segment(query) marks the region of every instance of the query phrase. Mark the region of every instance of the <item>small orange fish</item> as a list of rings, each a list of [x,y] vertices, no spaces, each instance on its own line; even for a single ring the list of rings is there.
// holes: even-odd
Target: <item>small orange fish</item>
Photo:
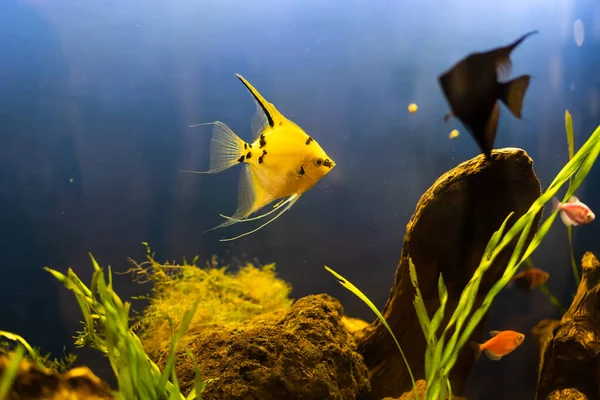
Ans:
[[[549,278],[549,273],[540,269],[536,268],[529,268],[516,274],[515,274],[507,286],[511,287],[514,282],[517,288],[521,290],[528,291],[533,289],[545,283]]]
[[[476,350],[476,358],[477,360],[483,351],[490,360],[499,360],[504,356],[512,352],[523,342],[525,335],[516,331],[508,330],[504,331],[491,331],[489,332],[492,338],[482,344],[474,342],[470,342],[472,347]]]

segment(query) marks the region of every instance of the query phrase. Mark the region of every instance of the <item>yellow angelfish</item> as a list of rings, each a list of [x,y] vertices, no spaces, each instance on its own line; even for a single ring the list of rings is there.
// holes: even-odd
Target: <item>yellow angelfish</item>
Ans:
[[[220,172],[238,164],[243,164],[239,182],[237,211],[230,217],[220,214],[228,220],[210,230],[232,225],[236,223],[256,220],[267,216],[279,210],[275,216],[257,228],[233,238],[220,240],[224,241],[233,240],[257,231],[276,219],[292,207],[302,194],[312,187],[335,166],[335,162],[328,156],[318,143],[296,124],[285,117],[270,103],[241,75],[235,74],[254,97],[257,109],[252,125],[254,142],[248,143],[241,139],[223,122],[218,121],[190,126],[191,127],[210,124],[214,125],[211,143],[210,170],[202,172],[186,170],[190,172],[208,174]],[[282,199],[273,209],[260,215],[250,218],[251,215],[277,199]]]

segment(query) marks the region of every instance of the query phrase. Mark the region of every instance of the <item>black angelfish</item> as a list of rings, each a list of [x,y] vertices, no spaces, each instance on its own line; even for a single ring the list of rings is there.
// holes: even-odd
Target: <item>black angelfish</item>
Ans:
[[[439,83],[452,111],[444,117],[446,123],[451,116],[457,117],[467,128],[489,161],[496,136],[499,115],[499,105],[498,100],[502,100],[511,112],[520,120],[523,101],[530,79],[530,75],[523,75],[504,83],[498,82],[498,73],[507,74],[510,70],[512,65],[510,54],[523,40],[538,31],[532,31],[524,35],[510,45],[479,53],[472,53],[457,63],[450,69],[438,77]]]

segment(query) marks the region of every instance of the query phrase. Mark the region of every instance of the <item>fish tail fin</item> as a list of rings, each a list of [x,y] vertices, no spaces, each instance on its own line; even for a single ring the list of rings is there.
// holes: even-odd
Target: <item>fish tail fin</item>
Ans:
[[[555,212],[559,207],[560,209],[561,204],[560,199],[559,201],[557,197],[553,197],[552,200],[552,206],[553,204],[552,212]]]
[[[479,343],[472,341],[470,342],[469,342],[471,346],[475,352],[475,356],[474,357],[476,362],[478,360],[481,355],[482,352],[480,343]]]
[[[501,92],[500,98],[508,108],[514,116],[520,119],[523,102],[526,91],[529,85],[530,79],[530,75],[522,75],[510,81],[501,84],[502,91]]]
[[[204,174],[218,173],[244,161],[245,150],[249,145],[238,136],[225,124],[219,121],[192,125],[188,127],[195,127],[205,125],[213,125],[210,154],[210,167],[208,171],[201,171],[182,170],[188,172]]]
[[[564,210],[560,210],[560,216],[562,221],[564,225],[569,226],[573,226],[574,224],[573,222],[565,212]],[[554,197],[552,199],[553,209],[552,207],[552,212],[553,214],[556,210],[561,208],[561,204],[562,204],[558,198]]]

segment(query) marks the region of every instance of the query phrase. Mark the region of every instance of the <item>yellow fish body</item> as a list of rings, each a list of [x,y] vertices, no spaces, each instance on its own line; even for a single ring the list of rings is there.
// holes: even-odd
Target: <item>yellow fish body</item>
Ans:
[[[201,172],[188,170],[185,172],[203,173],[207,174],[220,172],[238,164],[243,164],[239,182],[238,205],[236,212],[230,217],[220,215],[228,220],[210,230],[232,225],[236,223],[257,220],[278,211],[275,216],[257,228],[236,237],[220,241],[233,240],[255,232],[274,220],[292,207],[302,194],[312,187],[336,165],[314,139],[307,134],[296,124],[285,117],[270,103],[241,75],[236,75],[252,95],[258,108],[252,124],[254,142],[248,144],[238,136],[225,124],[219,121],[191,126],[191,127],[210,124],[214,125],[211,143],[210,166],[208,171]],[[277,199],[282,199],[272,210],[261,215],[250,218],[251,215]]]

